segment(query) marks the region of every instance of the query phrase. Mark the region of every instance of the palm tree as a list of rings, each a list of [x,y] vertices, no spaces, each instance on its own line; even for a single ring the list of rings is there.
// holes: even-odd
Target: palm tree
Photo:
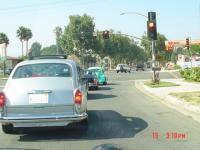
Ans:
[[[32,36],[32,32],[31,29],[27,28],[26,29],[25,35],[26,47],[26,55],[28,55],[28,43],[29,39],[31,39],[33,35]]]
[[[1,44],[5,43],[7,47],[8,43],[9,45],[9,40],[6,34],[4,33],[0,33],[0,44]]]
[[[24,56],[23,47],[23,41],[25,40],[26,32],[26,28],[22,26],[20,26],[16,33],[18,38],[20,39],[22,46],[21,44],[22,48],[22,58]]]
[[[5,57],[6,55],[6,49],[9,43],[9,40],[6,34],[2,33],[0,33],[0,44],[6,43],[5,44]]]
[[[6,64],[5,61],[7,56],[6,53],[6,49],[9,43],[9,40],[6,34],[4,33],[0,33],[0,44],[5,44],[5,49],[4,56],[5,58],[3,63],[4,73],[5,76],[5,68]]]
[[[55,30],[53,30],[56,36],[56,43],[57,51],[57,55],[59,53],[58,50],[58,42],[62,34],[62,28],[58,26],[53,29]]]

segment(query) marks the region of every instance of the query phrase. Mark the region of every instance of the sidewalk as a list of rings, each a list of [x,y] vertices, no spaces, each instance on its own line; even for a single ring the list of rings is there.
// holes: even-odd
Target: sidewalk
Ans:
[[[169,95],[169,93],[176,92],[189,92],[200,91],[200,83],[193,83],[187,82],[182,79],[163,79],[162,81],[174,82],[175,83],[181,85],[179,86],[169,87],[151,88],[143,84],[143,83],[148,80],[136,80],[135,82],[135,86],[144,93],[152,97],[157,98],[162,102],[168,106],[175,109],[180,112],[188,116],[190,116],[195,120],[199,122],[200,122],[200,106],[189,104],[189,103],[172,96]]]

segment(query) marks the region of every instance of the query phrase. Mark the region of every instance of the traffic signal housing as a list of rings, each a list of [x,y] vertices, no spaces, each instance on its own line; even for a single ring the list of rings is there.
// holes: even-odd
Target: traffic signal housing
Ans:
[[[151,40],[157,40],[157,32],[156,21],[154,20],[149,20],[151,21],[147,21],[147,30],[148,38]]]
[[[106,31],[103,31],[102,35],[104,39],[109,39],[109,31],[105,30]]]
[[[186,38],[186,46],[188,50],[190,46],[189,39],[189,38]]]

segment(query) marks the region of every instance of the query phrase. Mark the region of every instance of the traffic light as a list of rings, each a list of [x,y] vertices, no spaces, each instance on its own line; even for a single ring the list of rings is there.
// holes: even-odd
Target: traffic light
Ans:
[[[148,38],[151,40],[157,40],[157,32],[156,17],[156,12],[148,12],[148,17],[147,26],[147,30]]]
[[[109,31],[105,30],[106,31],[103,31],[102,35],[104,39],[109,39]]]
[[[186,38],[186,45],[187,49],[189,49],[190,43],[189,42],[189,38]]]
[[[152,40],[157,40],[157,32],[156,21],[152,20],[151,21],[147,21],[147,28],[148,38]]]

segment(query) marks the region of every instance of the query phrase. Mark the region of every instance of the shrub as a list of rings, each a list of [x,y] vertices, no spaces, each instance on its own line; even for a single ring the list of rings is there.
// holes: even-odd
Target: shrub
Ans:
[[[174,69],[181,69],[181,66],[177,65],[176,66],[175,64]]]
[[[180,70],[180,72],[181,76],[187,80],[192,80],[193,81],[200,82],[200,67],[195,67],[191,69],[184,69]]]

